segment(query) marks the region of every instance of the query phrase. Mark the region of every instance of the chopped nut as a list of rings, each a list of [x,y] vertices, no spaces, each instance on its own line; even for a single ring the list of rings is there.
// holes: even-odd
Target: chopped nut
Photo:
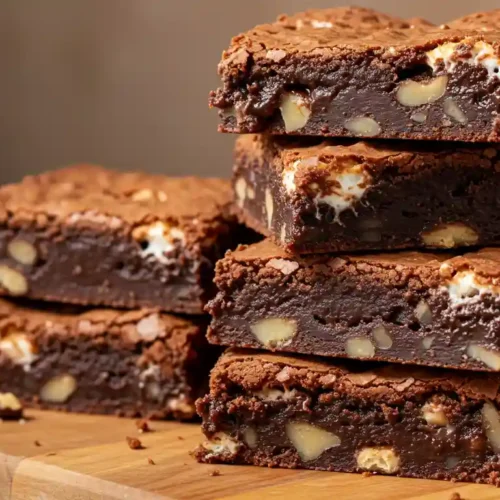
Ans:
[[[145,433],[150,432],[152,431],[150,427],[149,426],[149,421],[146,419],[143,419],[136,421],[136,426],[139,432],[141,433]]]
[[[268,227],[271,228],[272,226],[272,221],[274,208],[274,204],[271,192],[268,187],[265,190],[265,206],[266,210]]]
[[[35,264],[38,257],[36,248],[30,243],[26,241],[17,239],[10,242],[7,247],[7,251],[10,257],[17,261],[19,264],[30,266]]]
[[[383,349],[381,350],[386,350],[391,348],[393,344],[393,340],[388,331],[384,326],[380,325],[373,329],[372,335],[378,348]]]
[[[280,110],[285,126],[286,133],[290,133],[299,130],[305,126],[310,118],[311,112],[309,105],[306,99],[299,94],[285,93],[281,99]]]
[[[247,198],[251,200],[255,199],[256,195],[255,191],[252,186],[247,186],[246,192]]]
[[[276,347],[285,345],[288,342],[297,334],[297,324],[295,320],[283,318],[270,318],[266,319],[260,320],[250,326],[252,333],[256,336],[260,343],[267,347]]]
[[[74,377],[68,374],[61,374],[50,379],[42,388],[40,392],[40,397],[42,401],[49,403],[54,403],[58,404],[65,403],[77,389],[77,383]]]
[[[211,477],[216,477],[221,475],[220,470],[216,469],[215,469],[211,471],[210,474]]]
[[[418,304],[415,309],[415,316],[419,322],[423,325],[428,325],[432,323],[433,318],[432,313],[429,306],[426,301],[422,299]]]
[[[327,450],[340,445],[341,441],[339,437],[333,433],[304,422],[290,422],[286,424],[286,433],[288,437],[297,451],[301,459],[305,462],[311,461],[318,458]]]
[[[241,177],[236,180],[234,187],[236,195],[237,202],[240,207],[243,206],[246,198],[247,186],[246,180],[242,177]]]
[[[445,113],[457,122],[461,124],[468,124],[468,119],[464,112],[463,112],[452,98],[448,98],[444,101],[443,108]]]
[[[421,81],[405,80],[400,86],[397,92],[396,97],[397,101],[404,106],[413,107],[421,106],[427,104],[437,101],[445,94],[448,81],[448,76],[440,76],[425,82]]]
[[[373,344],[369,338],[361,337],[355,337],[347,340],[345,346],[345,350],[349,357],[356,358],[370,358],[374,357],[375,353],[375,348]]]
[[[428,402],[422,407],[422,411],[423,417],[429,425],[442,426],[446,426],[449,422],[447,417],[443,409],[442,405],[432,402]]]
[[[257,446],[257,442],[258,438],[256,431],[252,428],[251,427],[247,427],[243,432],[243,439],[245,443],[249,448],[253,449]]]
[[[165,329],[163,322],[162,322],[158,313],[154,313],[150,315],[143,318],[137,323],[136,328],[137,333],[142,341],[151,342],[164,333]]]
[[[266,267],[270,267],[280,271],[283,275],[290,275],[299,268],[299,263],[285,259],[279,259],[273,258],[266,263]]]
[[[422,123],[426,122],[427,118],[427,114],[423,112],[415,112],[410,116],[411,120],[417,123]]]
[[[286,224],[283,224],[281,228],[280,237],[281,242],[285,243],[286,241]]]
[[[444,248],[451,248],[463,245],[473,245],[477,243],[478,239],[478,234],[471,228],[460,223],[455,223],[451,224],[445,224],[431,231],[422,234],[422,238],[425,245],[429,247]]]
[[[203,447],[211,452],[210,455],[214,456],[218,456],[226,454],[235,455],[240,447],[241,443],[237,441],[229,435],[222,432],[218,432],[213,435],[210,440],[208,440],[203,443]]]
[[[483,425],[485,432],[487,438],[495,453],[500,453],[500,417],[498,413],[497,409],[494,404],[490,402],[486,402],[482,409],[482,417]]]
[[[20,273],[4,265],[0,265],[0,286],[6,289],[8,293],[14,296],[18,296],[25,295],[28,291],[28,283],[25,277]]]
[[[348,120],[345,122],[344,127],[356,136],[369,137],[374,137],[380,134],[382,130],[379,124],[373,119],[369,117],[357,117]]]
[[[126,441],[130,449],[135,450],[143,449],[143,446],[140,440],[134,437],[128,437],[127,435],[126,440]]]
[[[142,246],[141,255],[145,258],[152,256],[162,263],[167,264],[171,262],[174,257],[168,256],[176,249],[176,243],[182,245],[185,243],[185,233],[177,227],[173,227],[161,221],[148,225],[142,225],[135,228],[132,232],[132,237]]]
[[[168,197],[166,193],[162,191],[155,192],[150,189],[142,189],[132,194],[131,199],[138,202],[145,201],[153,200],[163,202],[167,201]]]
[[[467,349],[467,355],[483,363],[490,368],[496,371],[500,371],[500,352],[485,348],[474,343],[470,343]]]
[[[368,447],[361,450],[357,456],[357,466],[362,469],[370,471],[377,471],[392,474],[396,473],[399,469],[400,463],[400,459],[393,449],[385,447]]]
[[[18,332],[13,332],[0,339],[0,352],[5,354],[10,360],[16,364],[28,367],[36,359],[35,348],[32,343],[25,334]]]
[[[424,349],[428,350],[431,348],[435,337],[433,336],[427,336],[422,339],[422,345]]]
[[[22,409],[22,406],[18,398],[12,393],[0,393],[0,410],[5,410],[18,411]]]

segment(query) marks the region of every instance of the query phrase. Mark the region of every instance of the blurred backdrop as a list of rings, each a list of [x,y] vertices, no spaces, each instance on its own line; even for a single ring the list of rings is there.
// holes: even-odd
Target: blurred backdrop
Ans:
[[[259,23],[270,21],[283,12],[289,13],[309,8],[351,4],[348,0],[78,0],[0,0],[0,183],[15,180],[28,173],[34,173],[79,161],[97,162],[120,169],[141,169],[172,174],[228,175],[231,168],[231,149],[234,138],[216,134],[216,113],[207,109],[207,93],[218,85],[216,66],[222,52],[232,36]],[[356,0],[354,4],[374,8],[403,17],[423,17],[438,23],[475,11],[500,7],[499,0],[418,0]]]

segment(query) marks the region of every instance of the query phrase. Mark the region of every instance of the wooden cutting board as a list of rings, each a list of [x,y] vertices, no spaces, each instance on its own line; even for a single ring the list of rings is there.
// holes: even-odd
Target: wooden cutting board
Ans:
[[[500,499],[500,489],[490,486],[395,478],[377,476],[365,477],[359,475],[270,469],[250,467],[199,465],[188,454],[202,439],[199,425],[158,422],[150,423],[154,433],[138,434],[134,421],[116,418],[29,411],[25,424],[4,421],[0,425],[0,500],[23,500],[40,499],[49,500],[125,499],[129,500],[165,498],[178,499],[286,499],[385,500],[450,500],[454,492],[459,493],[463,500],[479,500]],[[139,437],[146,448],[142,450],[131,450],[126,443],[126,436]],[[155,465],[149,463],[150,458]]]

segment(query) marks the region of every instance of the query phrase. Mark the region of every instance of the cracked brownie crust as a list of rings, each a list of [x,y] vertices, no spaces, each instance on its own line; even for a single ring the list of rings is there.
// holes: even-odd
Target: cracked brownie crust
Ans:
[[[247,135],[239,138],[236,145],[233,184],[235,204],[240,220],[289,251],[299,253],[410,248],[447,248],[476,245],[494,245],[500,241],[499,148],[487,145],[454,147],[452,143],[418,143],[383,142],[371,143],[359,141],[279,138],[257,135]]]
[[[216,281],[219,292],[206,308],[213,318],[208,334],[209,342],[230,346],[312,354],[331,357],[343,357],[440,366],[463,369],[500,371],[500,324],[497,312],[500,305],[500,249],[490,248],[454,257],[450,255],[412,252],[371,255],[332,256],[327,254],[301,257],[287,254],[269,241],[265,241],[230,252],[217,264]]]
[[[171,178],[140,173],[119,173],[87,164],[25,178],[21,183],[0,187],[0,293],[53,301],[127,308],[154,307],[173,312],[200,314],[206,301],[213,291],[213,269],[215,261],[223,255],[233,239],[238,240],[240,230],[234,217],[229,214],[231,195],[229,183],[221,179]]]
[[[274,23],[261,25],[233,39],[219,66],[222,86],[210,95],[210,105],[218,109],[221,120],[220,130],[224,132],[419,139],[499,142],[498,101],[499,95],[500,9],[468,16],[438,27],[420,19],[405,20],[381,14],[371,9],[349,7],[310,11],[292,16],[282,16]]]
[[[74,306],[49,306],[40,304],[18,305],[0,298],[0,415],[2,402],[2,393],[13,393],[29,407],[88,413],[111,414],[129,417],[142,417],[190,419],[194,416],[194,401],[206,391],[207,377],[219,350],[207,344],[205,337],[206,325],[202,319],[196,321],[179,318],[147,309],[127,312],[108,309],[83,310]]]
[[[197,402],[197,409],[203,420],[203,431],[207,439],[194,454],[200,462],[245,464],[274,467],[299,468],[345,472],[367,472],[408,477],[478,482],[500,485],[498,455],[500,440],[500,418],[498,413],[500,377],[496,374],[474,374],[400,366],[350,362],[346,364],[294,357],[235,350],[224,354],[212,372],[209,394]]]

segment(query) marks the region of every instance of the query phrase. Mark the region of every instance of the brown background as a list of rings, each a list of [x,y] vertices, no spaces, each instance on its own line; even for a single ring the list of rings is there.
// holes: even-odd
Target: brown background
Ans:
[[[125,169],[142,169],[173,174],[227,175],[230,170],[232,137],[216,134],[216,112],[207,110],[207,92],[217,86],[216,65],[231,36],[258,23],[272,20],[278,13],[299,11],[306,8],[345,5],[349,1],[319,0],[0,0],[0,183],[17,179],[23,175],[57,167],[71,162],[90,161]],[[500,6],[500,0],[469,1],[465,0],[356,0],[357,4],[408,17],[422,16],[438,23],[477,10],[491,9]]]

